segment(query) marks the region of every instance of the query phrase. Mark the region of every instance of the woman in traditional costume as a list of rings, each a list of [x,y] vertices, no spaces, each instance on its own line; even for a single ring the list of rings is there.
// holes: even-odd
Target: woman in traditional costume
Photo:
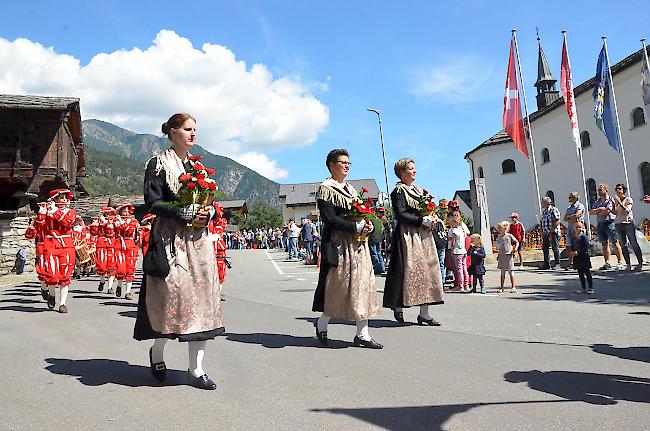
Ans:
[[[443,284],[440,271],[433,270],[440,267],[438,255],[431,229],[433,218],[429,215],[421,215],[419,199],[423,196],[423,191],[415,184],[416,170],[413,160],[409,158],[402,158],[395,163],[394,172],[400,179],[390,196],[397,225],[393,232],[389,268],[384,291],[383,306],[393,309],[396,322],[404,323],[403,307],[420,306],[420,312],[417,318],[418,325],[439,326],[441,324],[429,315],[429,305],[443,304]]]
[[[384,347],[370,337],[368,329],[368,319],[379,316],[381,311],[376,291],[374,273],[367,242],[355,239],[355,234],[368,233],[374,228],[370,221],[352,221],[345,219],[346,213],[352,208],[352,204],[358,195],[353,186],[345,180],[350,168],[349,156],[345,149],[334,149],[327,155],[326,164],[332,177],[321,183],[316,193],[317,204],[324,224],[321,239],[321,264],[318,283],[314,298],[312,310],[322,312],[321,316],[314,321],[318,341],[323,345],[328,345],[327,328],[328,322],[332,317],[357,322],[357,334],[354,338],[353,346],[380,349]]]
[[[211,390],[216,389],[216,385],[203,370],[202,363],[207,342],[224,332],[220,293],[217,287],[217,273],[211,240],[206,227],[214,212],[212,206],[201,208],[191,206],[181,207],[169,204],[179,199],[177,194],[181,186],[179,176],[192,169],[187,151],[194,145],[196,136],[196,124],[194,118],[188,114],[175,114],[162,125],[162,131],[171,140],[171,148],[149,160],[144,177],[144,198],[149,211],[156,216],[152,226],[149,248],[144,261],[155,260],[157,269],[145,274],[139,296],[138,313],[134,330],[135,340],[156,339],[149,352],[151,371],[155,378],[162,381],[166,376],[166,367],[163,356],[164,347],[168,339],[177,339],[188,344],[190,366],[187,373],[188,384],[199,388]]]

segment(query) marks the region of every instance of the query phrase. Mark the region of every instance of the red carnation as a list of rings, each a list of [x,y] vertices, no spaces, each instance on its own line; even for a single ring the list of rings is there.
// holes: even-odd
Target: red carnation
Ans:
[[[188,160],[193,161],[199,161],[203,158],[200,156],[190,156],[189,155]]]
[[[202,179],[198,179],[198,183],[201,188],[207,189],[209,188],[209,184]]]
[[[197,185],[193,182],[188,183],[187,185],[190,189],[194,189],[196,186]]]
[[[216,190],[216,184],[214,183],[208,183],[208,188],[213,191]]]
[[[179,177],[180,181],[185,182],[183,181],[187,181],[193,177],[190,174],[186,173],[179,175]]]
[[[196,176],[198,180],[202,180],[205,179],[205,175],[203,174],[197,174],[197,176]]]
[[[423,193],[424,195],[428,195],[429,194],[428,190],[424,189],[423,188]]]
[[[215,170],[214,170],[210,168],[205,168],[204,170],[206,171],[208,175],[213,175],[215,174]]]
[[[427,210],[431,211],[435,209],[436,207],[436,206],[433,202],[429,202],[429,204],[427,206]]]
[[[364,187],[361,188],[364,193],[369,193],[368,189]]]
[[[193,165],[193,167],[194,169],[200,171],[205,169],[205,167],[199,162],[198,162]]]

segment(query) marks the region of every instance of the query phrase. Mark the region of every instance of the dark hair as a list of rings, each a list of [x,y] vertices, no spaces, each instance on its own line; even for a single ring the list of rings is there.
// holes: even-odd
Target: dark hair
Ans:
[[[627,191],[627,188],[625,184],[624,184],[618,183],[620,184],[617,184],[615,188],[622,188],[624,193],[628,192]]]
[[[169,118],[166,122],[162,124],[161,130],[164,135],[169,135],[170,130],[173,128],[179,128],[189,119],[193,119],[196,123],[196,119],[192,115],[185,113],[176,113]]]
[[[332,149],[328,154],[326,160],[326,166],[330,171],[330,164],[335,163],[338,159],[341,156],[345,156],[349,157],[349,153],[344,149]]]

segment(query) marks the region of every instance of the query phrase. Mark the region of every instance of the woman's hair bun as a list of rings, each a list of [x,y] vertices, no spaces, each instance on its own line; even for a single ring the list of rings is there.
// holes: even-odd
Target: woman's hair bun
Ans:
[[[161,129],[163,134],[166,135],[169,133],[170,129],[168,123],[169,122],[164,122],[162,125]]]

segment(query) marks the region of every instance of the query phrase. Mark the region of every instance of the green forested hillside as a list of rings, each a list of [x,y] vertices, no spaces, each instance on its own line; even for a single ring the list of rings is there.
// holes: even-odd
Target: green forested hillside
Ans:
[[[115,194],[122,194],[126,195],[143,193],[143,185],[144,167],[143,163],[119,155],[90,148],[85,148],[85,155],[87,175],[85,178],[81,178],[81,182],[91,196],[95,196]]]

